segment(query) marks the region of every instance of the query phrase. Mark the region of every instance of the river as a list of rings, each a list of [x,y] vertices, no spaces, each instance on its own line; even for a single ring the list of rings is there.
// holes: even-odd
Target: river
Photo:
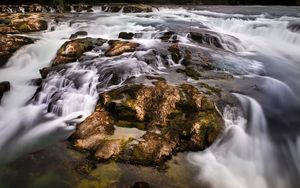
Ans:
[[[0,176],[0,187],[72,187],[76,186],[83,187],[89,185],[87,181],[98,182],[99,186],[108,179],[118,179],[119,185],[129,186],[136,181],[146,181],[154,187],[165,187],[260,188],[298,188],[300,184],[300,66],[300,31],[292,31],[287,27],[292,23],[300,23],[300,7],[266,6],[183,6],[160,7],[152,13],[127,14],[103,12],[100,7],[95,7],[93,13],[75,13],[65,14],[60,23],[50,22],[48,28],[55,27],[54,31],[49,30],[28,35],[40,40],[17,51],[4,68],[0,68],[0,81],[10,81],[12,90],[4,95],[0,108],[0,160],[2,164]],[[39,78],[39,69],[49,66],[59,47],[76,31],[87,31],[89,37],[111,39],[117,39],[120,32],[143,33],[133,40],[141,44],[146,49],[161,45],[161,41],[156,39],[159,32],[168,31],[176,31],[181,44],[198,47],[187,38],[189,32],[196,32],[204,28],[215,33],[219,38],[224,50],[212,49],[210,43],[200,49],[209,54],[218,70],[233,75],[234,80],[211,80],[210,83],[230,91],[239,101],[240,107],[225,107],[223,114],[226,128],[214,144],[204,151],[180,154],[169,162],[170,168],[162,172],[150,167],[139,167],[121,164],[117,167],[108,164],[100,165],[94,173],[95,180],[73,172],[70,166],[70,155],[80,157],[81,155],[67,149],[65,140],[74,132],[75,125],[93,112],[98,99],[98,92],[105,91],[121,86],[129,78],[144,75],[168,75],[171,68],[179,65],[166,66],[159,60],[154,66],[141,61],[136,58],[147,54],[147,50],[115,58],[99,57],[92,63],[88,60],[84,63],[71,63],[67,70],[49,75],[43,82],[41,91],[33,98],[37,88],[30,80]],[[175,83],[193,82],[193,80],[170,76],[168,81]],[[100,54],[102,49],[98,49],[87,53],[95,57]],[[113,74],[118,74],[117,81],[112,82]]]

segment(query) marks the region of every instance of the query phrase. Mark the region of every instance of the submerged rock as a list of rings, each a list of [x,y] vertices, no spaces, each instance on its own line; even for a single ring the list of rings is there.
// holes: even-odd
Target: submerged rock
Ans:
[[[65,42],[60,48],[57,52],[57,55],[54,59],[52,63],[52,66],[55,66],[60,64],[64,64],[76,61],[79,58],[86,52],[91,50],[96,46],[101,46],[107,41],[103,39],[84,38],[80,38],[82,39],[77,39]]]
[[[165,160],[170,159],[174,153],[182,151],[195,150],[201,150],[206,148],[216,139],[222,128],[222,120],[214,106],[214,100],[201,92],[193,86],[185,84],[178,86],[170,85],[163,81],[157,81],[154,86],[136,85],[126,86],[101,94],[99,103],[96,112],[89,117],[79,126],[73,137],[74,146],[79,149],[85,149],[91,152],[94,158],[100,161],[112,159],[128,163],[147,165],[159,165],[163,164]],[[133,128],[145,131],[141,137],[134,137],[128,136],[124,138],[118,138],[114,137],[114,126],[120,127]]]
[[[10,90],[10,83],[7,81],[3,82],[0,82],[0,102],[1,104],[1,100],[2,98],[4,93]]]
[[[121,55],[126,52],[134,52],[139,45],[140,44],[126,41],[111,40],[110,42],[109,40],[110,48],[105,52],[105,56],[111,57],[113,56],[117,56]]]
[[[25,37],[21,36],[17,36],[5,35],[0,34],[0,67],[5,65],[11,56],[19,49],[25,45],[30,44],[34,42],[32,39]]]

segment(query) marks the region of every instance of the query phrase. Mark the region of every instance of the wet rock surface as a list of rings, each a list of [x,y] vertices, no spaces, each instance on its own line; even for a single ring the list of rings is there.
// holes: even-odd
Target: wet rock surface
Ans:
[[[0,67],[5,65],[9,59],[17,50],[26,45],[30,44],[34,42],[32,39],[25,37],[21,36],[17,36],[7,35],[0,34]]]
[[[74,147],[90,151],[92,156],[99,161],[105,161],[111,159],[128,163],[147,165],[161,165],[174,154],[178,152],[192,150],[202,150],[209,146],[216,138],[222,129],[222,120],[215,108],[214,103],[214,99],[204,94],[192,85],[184,84],[177,86],[168,84],[163,81],[157,81],[153,86],[137,85],[130,85],[101,94],[99,104],[95,112],[82,123],[72,137]],[[139,137],[134,137],[118,138],[114,137],[114,127],[120,127],[144,131],[143,135]]]

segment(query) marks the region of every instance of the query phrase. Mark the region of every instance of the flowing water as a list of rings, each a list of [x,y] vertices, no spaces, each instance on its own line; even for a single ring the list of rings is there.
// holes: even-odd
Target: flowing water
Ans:
[[[168,75],[175,65],[170,59],[167,64],[158,55],[154,64],[148,64],[142,59],[154,48],[164,44],[158,39],[160,31],[177,31],[180,43],[208,53],[219,71],[235,75],[235,80],[214,82],[228,91],[232,91],[240,103],[240,107],[225,107],[223,114],[225,128],[218,140],[207,150],[186,155],[179,165],[189,167],[191,181],[183,185],[172,185],[179,187],[226,187],[246,188],[250,187],[265,188],[296,188],[300,186],[300,110],[300,33],[288,29],[289,24],[300,21],[300,7],[245,7],[212,6],[208,7],[178,7],[160,8],[151,13],[126,14],[120,13],[106,13],[96,6],[94,13],[68,13],[59,24],[49,23],[56,30],[30,34],[40,40],[17,51],[4,68],[0,68],[0,81],[10,81],[12,90],[4,95],[0,108],[0,162],[10,164],[18,158],[41,149],[50,150],[48,146],[67,139],[74,130],[76,124],[93,112],[98,98],[98,93],[121,86],[124,82],[133,77],[137,78],[143,75]],[[82,30],[87,31],[90,37],[109,39],[116,39],[121,32],[141,33],[134,40],[142,45],[145,50],[110,58],[101,55],[107,46],[88,52],[87,55],[93,58],[80,63],[76,62],[68,65],[66,70],[53,72],[43,80],[40,92],[34,96],[37,88],[31,80],[39,78],[39,69],[49,66],[59,47],[75,32]],[[212,32],[220,39],[223,49],[213,49],[211,43],[201,46],[188,38],[188,33],[201,31],[203,29]],[[180,77],[169,77],[168,81],[175,83],[194,82]],[[12,183],[14,175],[3,181],[3,177],[9,177],[2,174],[3,186],[22,185]],[[162,184],[159,175],[153,175],[158,180],[152,180],[151,184],[158,186]],[[147,168],[143,172],[155,173]],[[137,171],[143,171],[139,168],[130,167]],[[132,182],[136,174],[131,174]],[[61,158],[53,156],[55,161]],[[25,172],[19,169],[15,173]],[[178,170],[171,167],[169,171]],[[52,182],[57,180],[53,177]],[[133,173],[127,169],[128,173]],[[30,185],[23,186],[35,187]]]

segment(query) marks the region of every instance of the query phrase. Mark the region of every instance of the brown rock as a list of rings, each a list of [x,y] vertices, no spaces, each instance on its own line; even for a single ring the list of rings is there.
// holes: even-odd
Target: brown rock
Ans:
[[[105,140],[99,143],[99,145],[96,150],[95,155],[96,158],[101,161],[105,161],[113,157],[114,156],[118,156],[120,153],[122,148],[121,147],[122,141],[119,139],[115,139],[113,140]]]
[[[209,146],[216,139],[222,128],[222,120],[215,108],[213,99],[205,95],[192,85],[184,84],[178,86],[170,85],[163,81],[156,81],[153,86],[136,85],[126,86],[101,94],[98,106],[97,111],[93,114],[83,123],[79,127],[73,136],[75,139],[75,147],[91,151],[94,157],[102,162],[112,158],[118,161],[129,163],[145,165],[161,165],[176,152],[194,150],[202,150]],[[113,135],[113,125],[123,127],[140,129],[146,132],[142,137],[124,141],[116,139],[116,135]]]
[[[125,41],[109,41],[110,47],[105,53],[105,56],[111,57],[114,56],[118,56],[126,52],[134,52],[139,45],[138,43],[134,43]]]
[[[83,38],[81,39],[77,39],[65,42],[60,48],[57,53],[57,55],[54,59],[52,65],[52,66],[56,66],[56,65],[69,63],[75,61],[79,58],[86,52],[92,50],[95,46],[100,45],[98,46],[104,45],[102,44],[106,42],[106,40],[100,39],[87,38]]]
[[[76,148],[86,149],[96,149],[96,146],[97,148],[99,142],[105,139],[108,135],[112,135],[114,131],[113,120],[109,114],[105,111],[98,107],[97,111],[87,118],[84,122],[79,125],[76,131],[72,137],[76,139],[75,144]]]

